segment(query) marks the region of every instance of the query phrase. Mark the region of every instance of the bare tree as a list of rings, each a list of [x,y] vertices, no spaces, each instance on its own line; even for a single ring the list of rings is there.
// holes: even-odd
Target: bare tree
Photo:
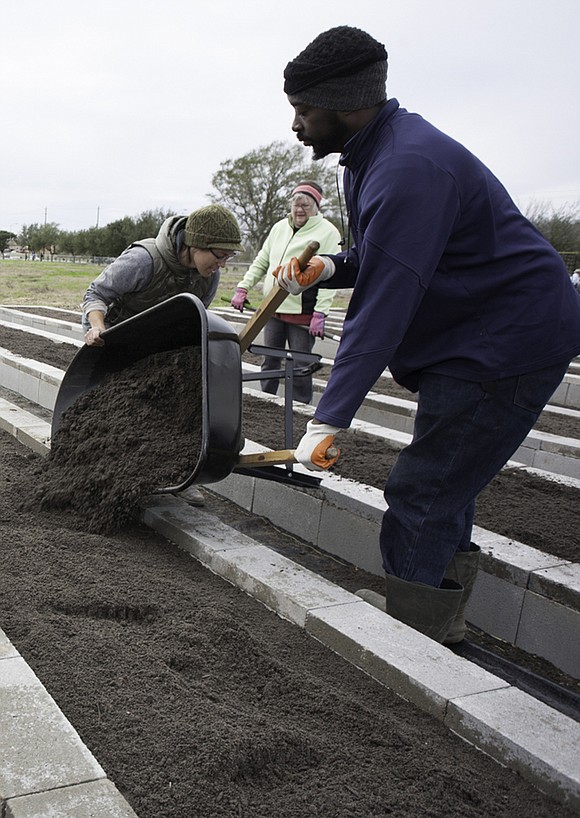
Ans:
[[[319,183],[324,192],[324,214],[332,221],[338,220],[337,226],[340,230],[340,209],[336,192],[336,171],[323,161],[315,163],[308,159],[306,149],[298,145],[291,145],[281,142],[275,142],[250,152],[238,158],[224,161],[211,180],[216,192],[209,194],[210,200],[228,207],[237,217],[243,232],[248,257],[253,257],[262,245],[273,224],[289,213],[289,197],[294,186],[301,180],[310,179]]]
[[[558,210],[550,202],[536,201],[530,204],[526,211],[526,216],[552,245],[557,250],[561,253],[580,253],[580,202],[563,204]]]

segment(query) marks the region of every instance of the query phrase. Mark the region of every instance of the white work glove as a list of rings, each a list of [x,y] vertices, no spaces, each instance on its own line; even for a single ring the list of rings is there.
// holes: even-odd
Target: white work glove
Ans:
[[[332,277],[336,270],[335,263],[327,256],[313,256],[302,272],[296,257],[275,269],[272,274],[276,277],[279,286],[293,295],[297,295],[306,290]]]
[[[337,461],[341,451],[333,445],[334,437],[341,429],[327,424],[315,423],[311,420],[307,424],[307,431],[300,441],[295,451],[295,457],[298,462],[310,470],[315,471],[326,471]]]

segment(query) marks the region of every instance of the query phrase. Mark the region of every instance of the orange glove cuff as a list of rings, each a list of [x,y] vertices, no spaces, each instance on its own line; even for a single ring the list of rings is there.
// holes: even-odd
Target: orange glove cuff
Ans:
[[[333,446],[334,436],[332,435],[328,435],[316,446],[312,453],[311,458],[312,463],[322,469],[329,469],[337,461],[340,454],[340,450]],[[332,456],[328,458],[328,454],[332,454]],[[331,448],[331,452],[327,451]],[[335,456],[333,453],[336,452]]]

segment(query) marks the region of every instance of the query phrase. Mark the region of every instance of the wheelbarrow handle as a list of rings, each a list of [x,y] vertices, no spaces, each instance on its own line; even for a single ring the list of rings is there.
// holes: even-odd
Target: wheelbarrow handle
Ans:
[[[269,451],[244,455],[239,455],[237,466],[250,467],[269,466],[296,463],[295,450],[288,450]],[[330,446],[325,453],[326,459],[331,459],[338,456],[339,451],[335,446]]]
[[[289,293],[276,283],[262,302],[256,309],[252,317],[242,329],[239,334],[240,345],[242,353],[246,352],[259,333],[274,314],[277,309],[283,302]],[[305,268],[312,256],[316,254],[320,246],[319,242],[312,240],[298,258],[299,267],[302,271]]]

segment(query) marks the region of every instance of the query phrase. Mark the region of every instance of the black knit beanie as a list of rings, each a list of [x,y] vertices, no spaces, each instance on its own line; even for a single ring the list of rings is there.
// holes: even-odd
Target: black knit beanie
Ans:
[[[387,53],[384,46],[368,34],[360,29],[348,26],[338,26],[318,35],[295,59],[288,63],[284,71],[284,91],[287,95],[296,97],[304,104],[332,110],[357,110],[370,107],[386,99]]]

